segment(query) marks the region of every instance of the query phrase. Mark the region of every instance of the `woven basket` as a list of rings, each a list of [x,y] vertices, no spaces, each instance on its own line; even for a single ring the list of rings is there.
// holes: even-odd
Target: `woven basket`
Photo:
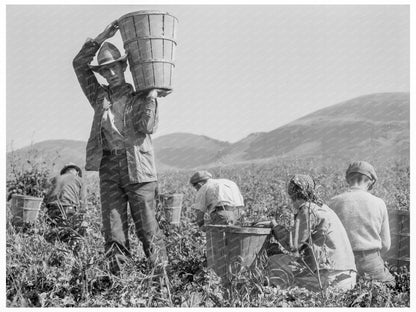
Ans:
[[[22,222],[27,223],[34,223],[37,218],[43,198],[40,198],[29,196],[13,194],[11,201],[11,210],[13,217],[13,223],[18,224]]]
[[[271,232],[271,228],[264,228],[244,227],[221,225],[208,225],[206,233],[207,241],[207,260],[208,268],[212,268],[218,276],[229,279],[243,266],[247,267],[251,266]]]
[[[163,211],[167,222],[173,225],[177,225],[180,224],[181,213],[182,207],[183,194],[161,194],[160,199],[162,206]]]
[[[384,257],[389,263],[398,267],[405,266],[410,267],[410,215],[409,211],[397,210],[388,210],[390,231],[391,239],[391,248]]]
[[[125,50],[128,52],[128,60],[136,91],[143,91],[155,88],[167,90],[172,90],[172,81],[173,71],[175,64],[176,34],[178,19],[168,13],[159,11],[138,11],[121,16],[118,21],[119,27]]]

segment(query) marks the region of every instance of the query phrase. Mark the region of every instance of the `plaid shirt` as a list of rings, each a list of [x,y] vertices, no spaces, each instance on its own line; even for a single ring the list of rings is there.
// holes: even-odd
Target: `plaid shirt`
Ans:
[[[128,165],[129,177],[130,183],[141,183],[154,181],[158,180],[155,166],[153,146],[150,135],[156,130],[158,121],[157,100],[152,98],[148,98],[144,94],[133,92],[133,88],[126,88],[126,104],[123,115],[124,129],[124,147],[126,151]],[[89,139],[87,145],[85,170],[90,171],[98,171],[100,167],[102,152],[105,147],[102,133],[107,114],[112,104],[112,97],[111,90],[106,86],[100,85],[93,71],[89,68],[88,64],[92,61],[100,46],[94,40],[87,40],[73,61],[73,66],[78,80],[83,91],[94,110],[94,114],[92,126]]]

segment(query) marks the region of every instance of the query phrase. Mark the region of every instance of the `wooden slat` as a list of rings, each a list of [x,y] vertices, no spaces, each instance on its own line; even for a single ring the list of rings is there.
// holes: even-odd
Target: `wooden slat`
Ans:
[[[402,265],[403,261],[406,265],[410,265],[410,215],[409,211],[397,210],[388,210],[389,218],[389,222],[391,234],[391,247],[389,251],[385,257],[389,263],[397,265]]]

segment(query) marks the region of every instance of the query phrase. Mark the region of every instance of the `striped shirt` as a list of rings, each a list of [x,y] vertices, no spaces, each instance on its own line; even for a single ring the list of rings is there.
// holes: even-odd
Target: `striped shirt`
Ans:
[[[112,104],[108,109],[104,111],[102,123],[102,129],[104,140],[104,149],[124,149],[124,134],[125,130],[124,119],[124,111],[127,102],[131,100],[131,94],[128,95],[123,95],[120,99],[114,100]]]

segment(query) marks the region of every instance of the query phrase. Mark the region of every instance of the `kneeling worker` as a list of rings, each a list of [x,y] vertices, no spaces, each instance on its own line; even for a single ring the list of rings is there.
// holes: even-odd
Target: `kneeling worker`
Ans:
[[[47,209],[47,214],[52,224],[60,226],[64,220],[72,221],[73,225],[79,227],[83,221],[83,214],[85,213],[87,201],[86,200],[86,193],[82,178],[82,171],[77,165],[70,163],[64,166],[60,172],[60,175],[53,178],[51,187],[46,196],[45,201]]]
[[[270,282],[282,288],[292,285],[306,288],[312,291],[320,291],[322,287],[332,286],[344,290],[352,289],[356,283],[356,267],[353,252],[346,231],[337,215],[318,197],[314,180],[309,175],[297,174],[290,179],[287,192],[292,201],[295,220],[295,239],[294,246],[295,252],[292,256],[285,254],[278,254],[269,258]]]
[[[244,205],[244,200],[237,185],[233,181],[226,179],[213,179],[211,174],[206,171],[197,171],[190,179],[190,183],[197,191],[196,200],[194,208],[196,211],[196,221],[199,227],[203,226],[205,222],[204,217],[207,212],[210,219],[210,224],[222,225],[235,224],[239,216],[239,211]]]

